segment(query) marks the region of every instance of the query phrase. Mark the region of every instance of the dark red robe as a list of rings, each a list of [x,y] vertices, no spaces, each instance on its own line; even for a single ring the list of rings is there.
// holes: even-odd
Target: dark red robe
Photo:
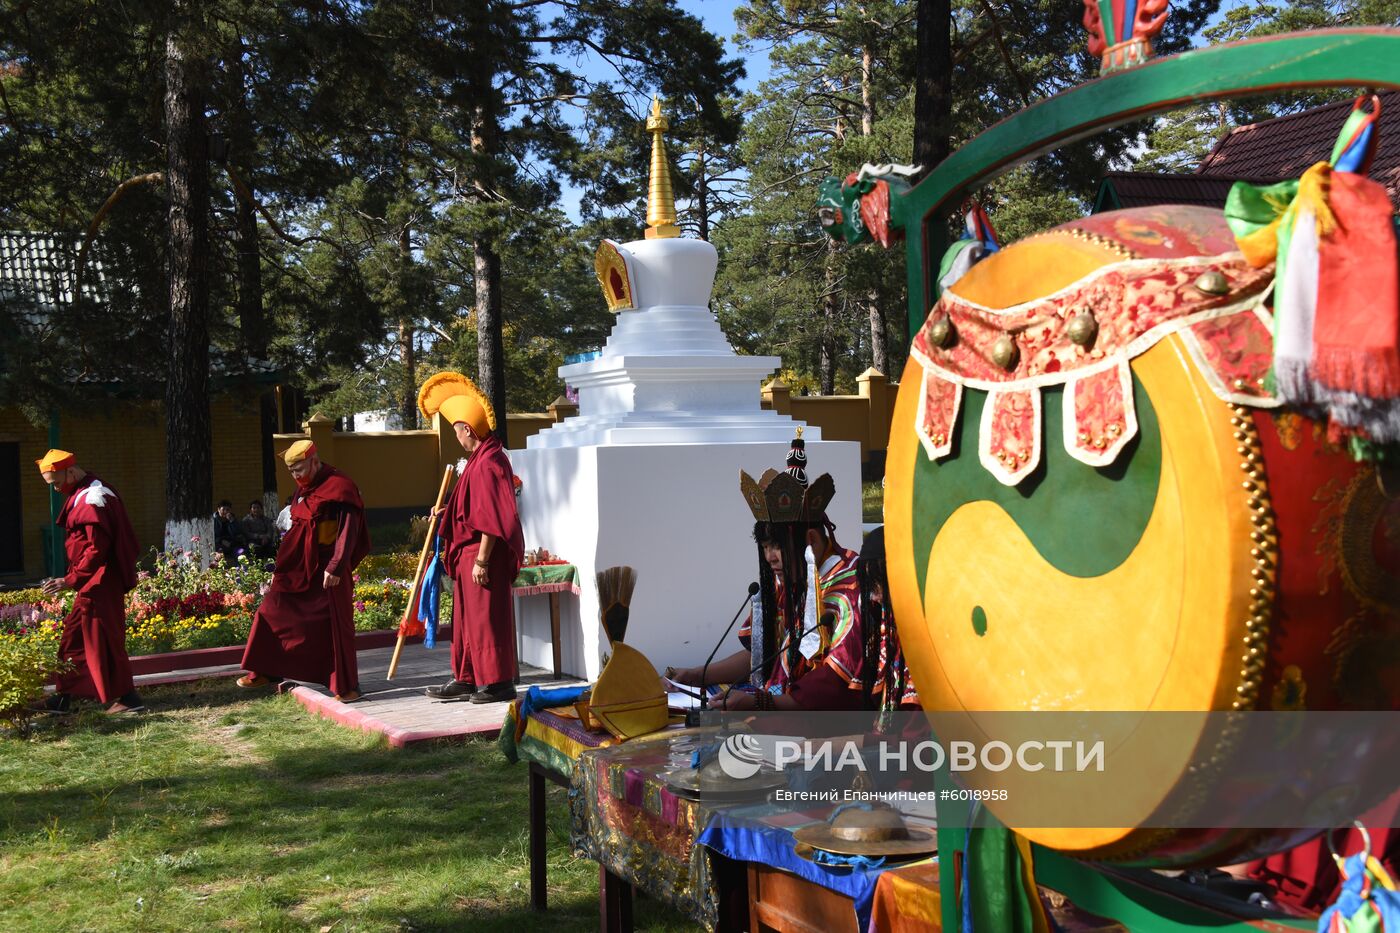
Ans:
[[[136,586],[137,541],[126,511],[117,493],[90,472],[80,481],[63,506],[56,523],[65,529],[65,547],[69,570],[65,580],[75,592],[73,608],[65,618],[58,656],[72,663],[74,668],[54,679],[58,692],[100,699],[106,705],[133,691],[133,676],[126,649],[125,594]]]
[[[353,572],[371,546],[363,515],[364,507],[358,489],[348,476],[325,464],[309,484],[298,489],[291,507],[292,526],[279,545],[273,578],[257,612],[242,662],[244,670],[265,676],[326,684],[333,694],[342,695],[359,690],[353,614]],[[329,589],[324,587],[324,573],[340,577],[340,584]]]
[[[523,561],[524,539],[514,494],[513,469],[498,439],[491,435],[473,452],[447,503],[442,528],[446,568],[454,581],[452,617],[452,660],[454,679],[484,687],[514,681],[517,665],[511,586]],[[488,585],[482,588],[471,579],[483,533],[497,539],[489,555]]]

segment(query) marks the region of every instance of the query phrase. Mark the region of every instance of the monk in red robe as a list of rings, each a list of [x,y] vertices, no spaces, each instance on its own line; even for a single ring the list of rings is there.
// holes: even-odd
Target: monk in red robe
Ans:
[[[449,421],[469,458],[441,515],[441,527],[447,571],[453,580],[452,681],[426,690],[427,696],[444,701],[498,702],[514,700],[517,665],[511,585],[523,561],[524,539],[515,499],[513,469],[498,438],[494,435],[495,417],[488,402],[467,378],[455,373],[440,373],[429,379],[420,395],[420,407],[431,397],[433,410]]]
[[[134,688],[132,670],[126,650],[125,594],[136,586],[137,541],[125,508],[115,491],[98,477],[80,468],[73,453],[51,449],[37,464],[46,483],[66,497],[57,522],[65,530],[65,548],[69,570],[66,576],[45,581],[43,591],[50,597],[71,589],[75,592],[72,610],[65,616],[58,657],[72,666],[55,680],[57,692],[38,707],[46,712],[67,713],[75,696],[97,698],[111,714],[144,712],[145,707]]]
[[[287,679],[325,684],[341,703],[360,699],[353,615],[353,571],[370,549],[361,494],[350,477],[320,460],[313,444],[304,440],[292,445],[283,457],[298,487],[291,506],[292,526],[279,545],[273,578],[254,619],[242,663],[247,673],[236,682],[241,687],[258,687]]]

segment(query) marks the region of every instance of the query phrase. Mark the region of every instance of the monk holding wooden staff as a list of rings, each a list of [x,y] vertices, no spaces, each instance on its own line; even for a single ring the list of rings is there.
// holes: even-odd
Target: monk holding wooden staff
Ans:
[[[450,422],[468,460],[442,512],[441,527],[447,571],[453,580],[452,680],[439,687],[428,688],[425,693],[436,700],[482,703],[509,701],[515,699],[516,650],[511,586],[523,561],[524,541],[514,493],[514,474],[503,447],[494,433],[497,418],[488,401],[468,378],[452,371],[431,376],[420,391],[419,406],[427,418],[439,413]]]

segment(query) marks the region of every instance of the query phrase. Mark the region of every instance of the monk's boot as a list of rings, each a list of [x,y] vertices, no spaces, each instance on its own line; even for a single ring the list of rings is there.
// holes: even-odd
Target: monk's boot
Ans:
[[[339,702],[347,704],[356,702],[362,698],[362,694],[357,690],[351,690],[341,694],[335,694],[334,698]]]
[[[475,704],[483,704],[514,701],[517,695],[515,685],[509,681],[497,684],[490,685],[471,695],[471,702]]]
[[[30,705],[29,709],[34,712],[58,715],[66,715],[71,713],[73,705],[71,695],[64,693],[56,693],[42,700]]]
[[[119,698],[104,710],[109,715],[141,714],[147,712],[147,708],[137,692],[132,691]]]
[[[267,686],[275,687],[279,686],[282,682],[280,678],[271,678],[255,673],[250,672],[240,677],[236,682],[236,686],[247,689],[256,688]]]
[[[461,681],[453,679],[440,686],[428,687],[425,691],[425,695],[436,700],[454,702],[472,699],[477,690],[474,683],[467,681]]]

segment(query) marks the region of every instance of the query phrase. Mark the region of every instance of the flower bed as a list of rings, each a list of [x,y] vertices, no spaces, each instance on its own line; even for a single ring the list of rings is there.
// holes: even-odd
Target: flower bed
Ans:
[[[272,575],[257,564],[244,560],[226,565],[218,554],[210,567],[204,570],[177,551],[153,556],[150,571],[140,571],[137,587],[127,596],[127,650],[131,657],[242,645],[246,641],[254,615]],[[417,555],[398,553],[367,556],[354,575],[355,630],[365,632],[396,629],[406,605]],[[56,656],[63,618],[72,606],[72,592],[50,599],[37,588],[0,594],[0,644],[43,645]],[[450,618],[450,595],[444,595],[444,619]]]

